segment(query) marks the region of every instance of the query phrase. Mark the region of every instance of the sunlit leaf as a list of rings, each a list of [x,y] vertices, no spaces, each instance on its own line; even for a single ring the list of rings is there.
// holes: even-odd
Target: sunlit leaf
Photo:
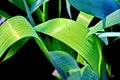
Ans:
[[[77,22],[83,25],[83,27],[88,27],[90,23],[94,17],[94,16],[91,15],[83,12],[81,10],[77,18],[76,22]],[[86,61],[81,57],[82,56],[78,54],[77,59],[78,62],[84,65],[86,64]]]
[[[77,57],[77,62],[83,65],[87,65],[85,64],[87,63],[80,54],[78,54]]]
[[[92,67],[97,74],[99,74],[100,66],[102,57],[101,54],[101,46],[100,42],[97,37],[94,36],[96,35],[92,35],[87,38],[86,36],[89,30],[88,29],[88,28],[82,26],[84,25],[80,24],[79,23],[69,19],[59,18],[57,19],[53,19],[45,22],[34,27],[34,29],[38,32],[44,33],[57,39],[61,41],[69,46],[73,49],[85,59]]]
[[[68,0],[72,6],[73,6],[80,11],[82,11],[97,17],[102,19],[108,15],[112,12],[113,12],[118,9],[120,8],[120,5],[114,0]]]
[[[80,23],[85,27],[88,27],[91,21],[93,20],[94,16],[91,15],[83,12],[81,10],[78,16],[76,21]]]
[[[2,57],[6,50],[8,50],[8,53],[3,60],[4,61],[11,57],[25,44],[28,39],[32,37],[35,38],[36,41],[40,48],[45,54],[48,58],[50,60],[47,50],[41,39],[39,38],[37,34],[34,30],[30,24],[24,17],[20,16],[17,16],[13,17],[4,22],[0,27],[0,35],[1,33],[0,38],[0,58]]]

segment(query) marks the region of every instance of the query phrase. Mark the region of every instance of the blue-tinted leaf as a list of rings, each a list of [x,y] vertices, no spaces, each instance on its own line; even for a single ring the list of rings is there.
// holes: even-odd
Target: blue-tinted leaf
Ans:
[[[86,65],[80,70],[82,74],[82,79],[80,80],[99,80],[99,78],[93,71],[89,65],[88,64]]]
[[[114,12],[110,14],[106,17],[106,27],[104,28],[107,28],[120,23],[120,9],[119,9]],[[90,29],[90,31],[89,31],[87,36],[88,36],[95,33],[99,31],[103,31],[103,20],[102,20],[99,22],[94,26],[88,29]]]
[[[49,1],[47,0],[34,0],[34,1],[30,9],[30,13],[32,13],[42,5],[43,3]]]
[[[14,17],[13,17],[4,22],[1,26],[0,24],[0,58],[2,57],[5,52],[6,51],[8,50],[8,53],[5,57],[4,55],[4,59],[2,58],[3,60],[4,61],[11,57],[12,56],[26,43],[29,38],[33,37],[36,41],[41,50],[45,53],[46,57],[50,60],[50,58],[48,52],[48,51],[45,46],[41,39],[42,38],[39,38],[37,34],[34,30],[30,24],[24,17],[20,16],[16,16]]]
[[[31,24],[34,26],[35,26],[35,23],[33,19],[28,6],[26,2],[26,0],[23,0],[23,1],[27,15]]]
[[[72,6],[73,6],[80,11],[82,11],[95,16],[99,18],[104,18],[105,17],[112,12],[120,8],[120,5],[114,0],[68,0]]]
[[[102,33],[95,33],[100,37],[120,37],[120,32],[104,32]]]
[[[69,2],[67,1],[69,0],[66,0],[66,8],[69,16],[72,20],[71,10],[71,6]]]
[[[58,72],[62,78],[64,80],[79,80],[81,76],[78,64],[77,63],[70,55],[64,52],[60,51],[52,51],[51,50],[50,55],[53,61],[53,64]],[[68,76],[70,78],[71,76],[72,79],[68,79]],[[75,75],[71,75],[74,73],[75,73]],[[76,78],[79,77],[78,79]]]

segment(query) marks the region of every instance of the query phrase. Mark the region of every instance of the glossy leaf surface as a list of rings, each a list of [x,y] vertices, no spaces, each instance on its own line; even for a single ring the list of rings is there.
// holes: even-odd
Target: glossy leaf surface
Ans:
[[[101,55],[101,45],[98,39],[98,38],[93,35],[89,36],[89,38],[86,38],[86,36],[88,32],[88,28],[84,27],[82,26],[84,25],[79,24],[79,23],[72,20],[62,18],[58,18],[58,19],[49,20],[49,21],[43,23],[36,26],[35,27],[34,29],[38,32],[44,33],[57,39],[61,41],[66,44],[72,48],[86,60],[90,64],[97,74],[99,73],[99,69],[101,61],[102,56]]]

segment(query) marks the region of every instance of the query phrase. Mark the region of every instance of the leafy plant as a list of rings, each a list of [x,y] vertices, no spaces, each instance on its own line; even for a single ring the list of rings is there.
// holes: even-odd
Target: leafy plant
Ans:
[[[108,37],[119,37],[120,33],[111,31],[112,32],[108,32],[107,33],[105,29],[113,26],[120,23],[120,18],[119,14],[120,10],[119,0],[108,0],[110,1],[102,0],[90,0],[92,1],[86,0],[65,0],[66,2],[66,9],[68,13],[69,17],[67,18],[61,17],[61,14],[62,6],[62,0],[58,0],[58,17],[53,19],[50,19],[48,15],[49,15],[48,10],[49,10],[48,6],[49,0],[8,0],[14,5],[27,14],[26,16],[22,15],[16,14],[16,16],[11,16],[10,13],[5,12],[4,10],[0,10],[0,15],[7,19],[4,23],[0,25],[0,51],[1,63],[7,60],[13,56],[20,48],[24,46],[27,41],[32,37],[47,58],[54,67],[57,72],[54,76],[61,80],[106,80],[112,75],[107,75],[111,73],[107,63],[103,55],[103,46],[104,44],[108,45],[109,43]],[[79,12],[75,21],[73,18],[71,8],[75,7],[73,8]],[[90,23],[95,20],[93,19],[98,17],[99,21],[94,26],[90,26]],[[36,14],[37,18],[32,15]],[[79,64],[81,65],[83,66],[79,66]]]

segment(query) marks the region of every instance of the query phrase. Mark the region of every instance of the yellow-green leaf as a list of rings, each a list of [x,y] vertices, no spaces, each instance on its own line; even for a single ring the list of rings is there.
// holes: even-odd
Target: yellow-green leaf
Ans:
[[[86,39],[87,32],[88,34],[89,29],[85,27],[83,27],[83,25],[78,23],[78,22],[68,19],[60,18],[56,18],[58,19],[53,19],[38,25],[33,28],[38,32],[44,33],[57,39],[63,42],[69,46],[73,49],[85,59],[92,67],[97,74],[100,74],[100,66],[102,57],[101,54],[101,45],[97,37],[94,36],[96,35],[92,35],[87,38]]]

